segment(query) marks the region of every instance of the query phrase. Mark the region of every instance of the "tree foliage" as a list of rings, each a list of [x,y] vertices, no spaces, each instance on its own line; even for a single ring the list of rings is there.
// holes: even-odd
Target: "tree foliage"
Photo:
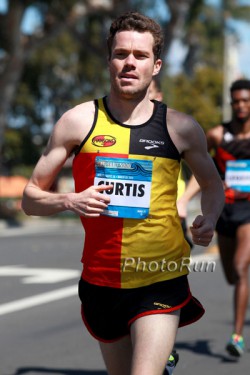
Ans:
[[[170,100],[176,108],[193,114],[206,128],[215,122],[219,121],[221,100],[222,72],[222,49],[223,39],[221,15],[212,7],[207,6],[204,0],[157,0],[153,2],[149,0],[27,0],[9,0],[7,12],[0,14],[0,87],[2,95],[0,103],[0,153],[5,170],[9,172],[17,165],[35,163],[46,142],[52,126],[62,113],[70,107],[82,101],[102,95],[107,92],[109,83],[108,78],[106,50],[106,37],[111,20],[124,11],[137,10],[155,18],[162,26],[165,36],[165,49],[163,55],[165,61],[173,41],[178,38],[188,50],[183,65],[183,73],[175,77],[169,77],[166,63],[161,73],[161,81],[167,82],[172,91]],[[36,28],[29,34],[25,34],[22,28],[23,18],[31,8],[36,10],[40,20]],[[238,1],[227,1],[229,14],[246,18],[250,7],[240,8]],[[211,73],[211,69],[217,73]]]
[[[197,120],[205,131],[214,126],[219,124],[222,120],[221,116],[222,100],[222,85],[223,79],[222,72],[218,70],[216,71],[210,67],[200,67],[191,78],[187,79],[185,74],[179,74],[164,84],[166,94],[165,95],[170,106],[182,112],[188,113]],[[168,91],[169,81],[170,83],[170,90]],[[169,91],[172,95],[167,95]]]
[[[158,1],[153,6],[151,2],[136,0],[67,0],[63,1],[55,0],[49,1],[45,0],[33,1],[9,0],[7,12],[0,15],[0,39],[1,43],[0,66],[0,87],[2,94],[2,99],[0,103],[0,149],[1,151],[6,129],[11,127],[17,129],[22,141],[24,128],[31,138],[40,134],[44,135],[48,129],[68,107],[80,101],[102,94],[107,90],[108,80],[106,65],[106,36],[110,22],[115,17],[122,12],[130,10],[139,10],[152,15],[157,13]],[[166,53],[179,25],[185,23],[185,17],[195,0],[179,1],[179,6],[173,5],[176,1],[170,0],[164,5],[164,0],[161,0],[162,7],[169,8],[169,19],[161,20],[166,36]],[[38,11],[41,21],[37,28],[29,35],[23,33],[21,26],[25,15],[30,6]],[[6,142],[4,149],[7,154],[11,146],[10,142]],[[184,15],[181,7],[185,2],[188,6]],[[2,152],[3,161],[9,160]],[[26,148],[23,140],[21,147]],[[10,168],[9,162],[6,167]]]

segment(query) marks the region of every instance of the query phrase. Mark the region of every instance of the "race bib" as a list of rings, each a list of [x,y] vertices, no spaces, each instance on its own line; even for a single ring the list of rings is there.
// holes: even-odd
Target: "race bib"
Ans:
[[[233,189],[243,192],[250,192],[250,160],[238,160],[234,161],[228,161],[226,162],[226,166],[225,181],[227,186]]]
[[[111,201],[104,213],[104,215],[115,217],[124,218],[143,219],[147,217],[149,213],[152,178],[152,161],[148,160],[127,159],[121,158],[96,157],[95,162],[95,174],[94,185],[113,185],[113,189],[102,193],[110,196]]]

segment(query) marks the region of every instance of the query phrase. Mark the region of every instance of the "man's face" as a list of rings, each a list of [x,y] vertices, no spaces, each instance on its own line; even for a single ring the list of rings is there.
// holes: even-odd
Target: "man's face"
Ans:
[[[234,118],[238,120],[239,121],[244,122],[250,118],[250,90],[244,89],[240,89],[232,92],[231,103]]]
[[[127,98],[134,98],[140,95],[147,90],[153,76],[159,73],[162,63],[160,59],[154,61],[153,46],[154,41],[151,33],[147,32],[141,33],[134,31],[121,31],[116,34],[113,43],[109,65],[111,84],[111,90],[113,89],[115,93]]]

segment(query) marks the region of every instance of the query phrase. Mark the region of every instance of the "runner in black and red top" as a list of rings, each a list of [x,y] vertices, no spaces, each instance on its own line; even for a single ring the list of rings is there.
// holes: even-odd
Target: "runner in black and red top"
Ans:
[[[249,287],[248,282],[248,272],[250,261],[250,80],[236,80],[232,85],[230,90],[231,94],[232,118],[229,122],[217,126],[211,129],[207,133],[208,148],[214,155],[214,160],[221,177],[224,183],[225,201],[225,205],[216,227],[219,249],[226,278],[229,283],[235,285],[234,306],[234,324],[231,338],[226,346],[227,351],[232,355],[239,357],[243,354],[244,350],[243,328],[248,304]],[[185,206],[189,200],[199,189],[198,184],[192,176],[182,199]]]
[[[244,323],[248,302],[248,272],[250,261],[250,81],[246,80],[241,80],[234,82],[231,88],[231,102],[233,113],[233,117],[231,121],[213,129],[207,134],[210,147],[216,147],[215,161],[218,169],[225,184],[225,197],[226,201],[224,209],[220,218],[217,224],[218,239],[221,257],[226,277],[229,283],[235,285],[235,297],[234,326],[231,339],[226,347],[230,354],[238,356],[243,355],[244,345],[244,340],[242,336]]]

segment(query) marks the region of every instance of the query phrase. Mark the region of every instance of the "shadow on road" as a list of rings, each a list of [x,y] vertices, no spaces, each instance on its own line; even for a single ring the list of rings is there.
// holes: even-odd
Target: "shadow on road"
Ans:
[[[221,353],[213,353],[210,348],[210,341],[208,340],[198,340],[190,343],[184,342],[180,342],[176,343],[175,347],[177,350],[180,349],[187,350],[197,354],[205,355],[220,359],[222,361],[220,362],[229,363],[238,363],[238,362],[237,358],[232,358],[225,354],[225,355]]]
[[[107,375],[107,371],[97,370],[85,370],[67,369],[57,368],[35,367],[22,367],[18,369],[17,369],[14,375],[27,375],[34,372],[38,374],[61,375]]]

